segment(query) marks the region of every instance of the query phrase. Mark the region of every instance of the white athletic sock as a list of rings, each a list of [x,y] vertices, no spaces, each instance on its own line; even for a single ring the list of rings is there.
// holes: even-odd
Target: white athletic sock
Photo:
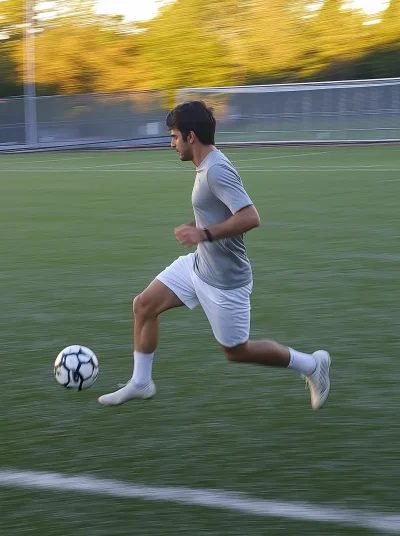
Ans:
[[[290,354],[290,362],[287,368],[291,368],[295,370],[301,374],[306,376],[310,376],[314,372],[316,368],[316,361],[313,355],[303,353],[288,347]]]
[[[135,384],[139,386],[145,385],[151,380],[152,372],[152,365],[154,353],[144,353],[135,351],[133,355],[134,355],[134,369],[132,379]]]

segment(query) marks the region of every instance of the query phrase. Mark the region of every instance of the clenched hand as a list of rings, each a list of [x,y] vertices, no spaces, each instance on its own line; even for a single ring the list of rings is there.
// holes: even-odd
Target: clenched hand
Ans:
[[[185,224],[175,228],[175,236],[178,241],[185,247],[190,247],[196,245],[200,242],[204,241],[206,238],[204,231],[191,225]]]

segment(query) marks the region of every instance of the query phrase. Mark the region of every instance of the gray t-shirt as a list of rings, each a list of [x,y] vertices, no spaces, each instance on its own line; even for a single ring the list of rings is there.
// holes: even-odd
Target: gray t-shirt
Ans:
[[[220,150],[211,151],[196,169],[197,173],[192,194],[192,201],[196,224],[196,228],[207,228],[226,220],[241,209],[253,204],[246,192],[240,177],[232,164]],[[243,234],[235,237],[221,239],[211,242],[206,241],[198,244],[194,259],[194,271],[203,281],[212,286],[222,289],[235,289],[249,284],[252,280],[252,272],[250,262],[247,256],[243,238]]]

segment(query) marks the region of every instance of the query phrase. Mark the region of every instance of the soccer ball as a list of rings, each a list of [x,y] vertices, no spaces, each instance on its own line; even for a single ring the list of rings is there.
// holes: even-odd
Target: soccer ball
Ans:
[[[96,356],[88,347],[77,345],[73,345],[65,348],[58,354],[54,364],[54,375],[57,382],[64,387],[71,389],[75,389],[79,391],[86,389],[93,385],[97,378],[99,370],[99,364]]]

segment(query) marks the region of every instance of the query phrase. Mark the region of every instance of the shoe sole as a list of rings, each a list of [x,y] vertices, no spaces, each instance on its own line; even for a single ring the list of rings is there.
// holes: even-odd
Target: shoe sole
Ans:
[[[316,407],[312,406],[312,409],[317,410],[321,409],[324,405],[329,397],[331,386],[330,374],[331,362],[332,361],[329,352],[328,352],[324,350],[320,350],[318,351],[313,353],[313,355],[318,352],[323,351],[328,357],[328,383],[329,381],[328,387],[326,393],[321,403],[317,406]]]
[[[104,395],[98,398],[98,401],[101,405],[106,406],[117,406],[122,405],[133,400],[147,400],[151,399],[156,395],[157,391],[155,386],[153,382],[153,390],[148,394],[133,396],[127,400],[124,401],[119,403],[113,403],[113,404],[106,402],[102,400],[103,396],[107,396],[108,395]],[[125,383],[123,386],[126,385]]]

